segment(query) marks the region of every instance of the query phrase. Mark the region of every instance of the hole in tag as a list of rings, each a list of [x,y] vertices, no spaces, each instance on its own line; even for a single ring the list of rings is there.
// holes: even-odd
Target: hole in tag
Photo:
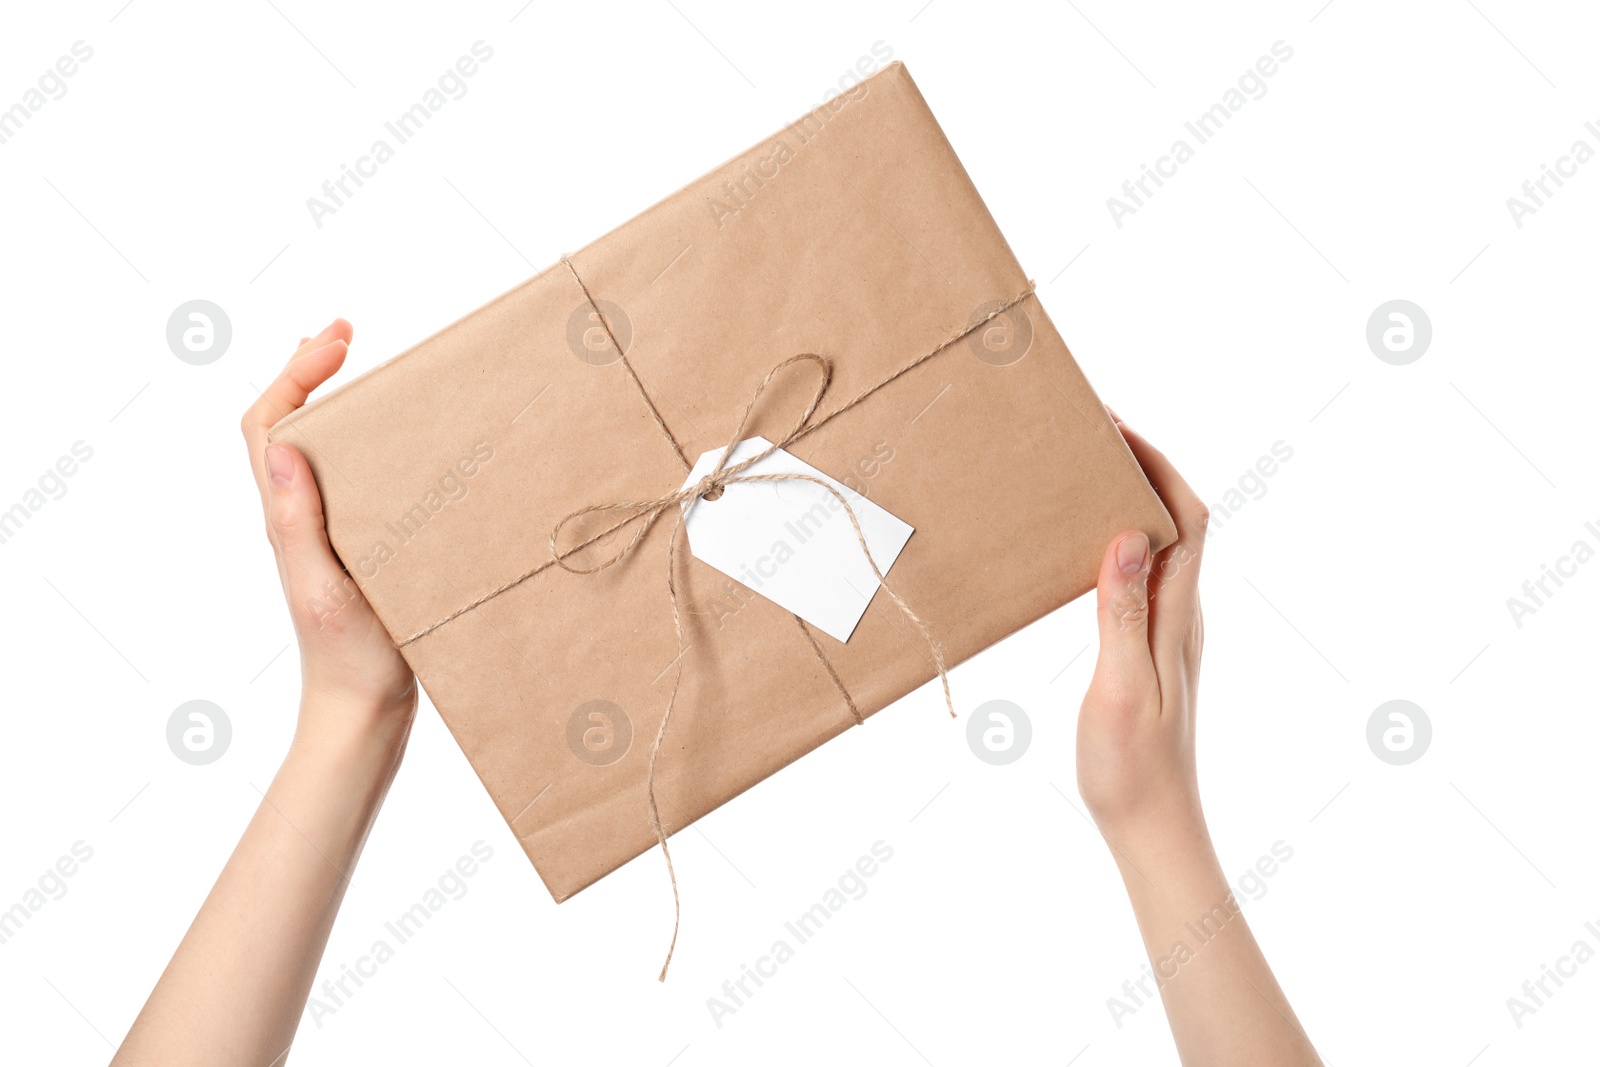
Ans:
[[[721,498],[724,492],[724,487],[720,486],[716,486],[702,495],[701,499],[709,502],[713,502]]]

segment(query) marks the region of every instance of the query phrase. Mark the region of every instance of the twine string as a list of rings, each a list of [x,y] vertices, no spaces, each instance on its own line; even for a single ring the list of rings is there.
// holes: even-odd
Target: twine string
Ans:
[[[558,522],[550,537],[551,558],[557,566],[574,574],[595,574],[623,562],[666,511],[676,508],[667,553],[667,593],[678,645],[673,682],[665,709],[649,753],[646,782],[651,826],[664,856],[673,892],[675,917],[672,938],[658,980],[664,981],[674,953],[681,924],[681,899],[666,832],[660,816],[656,780],[660,750],[677,703],[687,649],[676,579],[679,536],[691,509],[709,496],[714,499],[726,486],[744,483],[805,481],[821,487],[841,505],[878,584],[924,640],[932,656],[950,716],[955,717],[943,652],[926,624],[903,597],[893,589],[874,557],[853,505],[836,487],[822,478],[802,473],[743,473],[804,435],[832,379],[832,363],[816,353],[801,353],[778,362],[753,391],[728,442],[707,476],[651,501],[630,501],[590,506],[576,510]],[[805,362],[821,371],[807,407],[787,433],[752,457],[730,463],[735,446],[741,442],[754,409],[768,386],[788,368]],[[574,565],[560,549],[560,535],[569,523],[586,515],[615,511],[637,512],[642,518],[633,535],[620,549],[591,566]],[[861,713],[810,630],[795,616],[816,658],[844,697],[858,725],[863,721]]]

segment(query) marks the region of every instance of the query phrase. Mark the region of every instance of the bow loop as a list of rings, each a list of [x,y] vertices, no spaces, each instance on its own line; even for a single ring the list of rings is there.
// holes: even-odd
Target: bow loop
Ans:
[[[730,441],[719,457],[711,472],[697,482],[652,500],[593,505],[573,511],[559,521],[551,533],[550,548],[553,563],[572,574],[593,574],[617,564],[637,547],[663,513],[675,504],[692,503],[701,499],[717,499],[729,481],[746,480],[737,477],[745,470],[767,458],[812,428],[811,421],[831,381],[832,365],[825,357],[812,353],[801,353],[777,363],[752,393]],[[754,409],[766,389],[786,368],[804,362],[814,363],[822,373],[807,406],[792,428],[776,443],[756,455],[734,464],[729,463],[733,450],[742,439]],[[563,551],[560,542],[562,532],[569,525],[587,515],[606,512],[632,512],[627,518]],[[568,560],[594,544],[607,542],[618,530],[631,523],[638,523],[632,535],[619,550],[591,566],[574,565]]]
[[[597,573],[622,561],[643,539],[672,501],[672,496],[658,500],[643,502],[622,502],[585,507],[563,517],[552,530],[549,541],[552,563],[571,574],[586,575]],[[609,512],[633,512],[627,517],[564,550],[560,549],[560,538],[566,527],[588,515]],[[629,540],[615,552],[590,566],[576,565],[571,560],[586,549],[609,542],[615,534],[630,523],[638,523]]]

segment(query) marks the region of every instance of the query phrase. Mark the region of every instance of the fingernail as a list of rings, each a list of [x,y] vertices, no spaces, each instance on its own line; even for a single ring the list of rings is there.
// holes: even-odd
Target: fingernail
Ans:
[[[1149,554],[1149,540],[1143,532],[1134,532],[1123,539],[1119,544],[1117,550],[1117,559],[1120,570],[1126,575],[1136,575],[1144,568]]]
[[[265,458],[271,484],[276,488],[287,487],[293,480],[294,466],[285,446],[274,444],[268,446],[265,451]]]

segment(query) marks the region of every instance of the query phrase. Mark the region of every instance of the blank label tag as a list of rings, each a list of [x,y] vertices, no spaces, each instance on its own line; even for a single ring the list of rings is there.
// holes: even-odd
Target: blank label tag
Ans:
[[[720,499],[686,502],[685,528],[692,555],[842,642],[849,640],[879,585],[841,500],[816,483],[796,479],[765,482],[737,482],[725,486]],[[850,503],[879,569],[886,575],[914,531],[912,527],[850,488],[780,449],[740,475],[802,474],[827,482]],[[711,473],[723,448],[703,453],[684,483],[685,489]],[[757,437],[741,441],[734,449],[731,466],[772,447],[767,440]]]

